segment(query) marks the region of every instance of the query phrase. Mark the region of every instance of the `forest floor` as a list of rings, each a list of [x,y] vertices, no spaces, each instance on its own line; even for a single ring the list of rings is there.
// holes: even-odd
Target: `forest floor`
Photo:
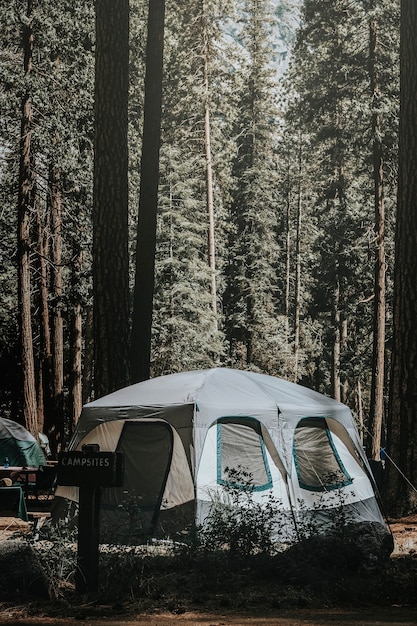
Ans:
[[[161,563],[153,570],[142,574],[147,586],[142,588],[141,597],[117,599],[111,592],[107,577],[111,574],[106,571],[107,591],[103,593],[77,595],[69,581],[66,597],[51,599],[41,590],[25,589],[23,582],[20,590],[4,591],[5,569],[10,569],[10,549],[25,550],[25,536],[30,530],[29,526],[14,519],[0,519],[0,606],[0,624],[7,626],[67,626],[84,620],[91,626],[212,626],[323,626],[328,624],[362,626],[415,626],[417,622],[417,515],[389,521],[394,540],[394,550],[386,562],[376,567],[355,569],[339,574],[321,571],[306,562],[289,573],[287,582],[281,568],[278,577],[267,572],[229,571],[222,579],[222,572],[217,572],[218,579],[216,586],[201,590],[213,572],[172,571],[171,564]],[[114,588],[121,575],[120,571],[114,571]]]
[[[398,519],[393,519],[389,520],[389,525],[394,538],[394,550],[391,556],[394,557],[398,556],[411,555],[417,556],[417,513],[404,518]]]

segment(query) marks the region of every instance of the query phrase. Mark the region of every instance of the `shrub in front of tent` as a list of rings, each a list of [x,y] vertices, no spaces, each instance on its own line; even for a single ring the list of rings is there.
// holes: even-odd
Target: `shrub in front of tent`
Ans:
[[[245,558],[253,556],[265,556],[274,554],[280,546],[279,534],[281,513],[280,511],[281,503],[271,495],[266,495],[261,503],[253,498],[254,486],[250,472],[240,466],[236,468],[226,468],[228,479],[222,492],[212,492],[211,497],[210,513],[201,526],[197,528],[196,538],[198,550],[207,553],[219,552],[226,553],[231,558]]]
[[[335,489],[332,493],[329,507],[329,494],[319,495],[312,508],[308,508],[304,501],[298,501],[299,508],[293,520],[295,530],[293,542],[284,541],[279,531],[288,523],[288,516],[283,514],[280,501],[268,494],[261,502],[253,497],[255,492],[250,472],[240,467],[227,469],[228,479],[221,494],[217,491],[211,494],[210,513],[202,525],[196,529],[195,540],[196,549],[205,553],[225,553],[231,558],[245,558],[255,556],[273,556],[290,547],[294,543],[304,542],[312,537],[322,538],[331,536],[341,541],[349,541],[352,531],[355,527],[353,518],[346,504],[347,495],[343,489]],[[326,497],[326,506],[323,505]]]

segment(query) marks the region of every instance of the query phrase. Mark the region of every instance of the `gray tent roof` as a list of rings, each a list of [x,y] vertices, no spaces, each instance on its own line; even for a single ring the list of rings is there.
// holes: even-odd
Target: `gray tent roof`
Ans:
[[[317,417],[332,418],[346,429],[354,444],[360,452],[361,446],[352,414],[347,406],[315,391],[283,379],[255,372],[224,368],[209,369],[176,373],[144,381],[114,392],[84,406],[73,442],[73,447],[98,423],[116,419],[149,418],[160,417],[169,421],[169,416],[181,410],[186,411],[193,416],[194,439],[197,455],[202,448],[208,428],[217,420],[226,416],[250,416],[260,421],[268,430],[284,461],[289,460],[291,455],[293,432],[299,421],[305,417]]]

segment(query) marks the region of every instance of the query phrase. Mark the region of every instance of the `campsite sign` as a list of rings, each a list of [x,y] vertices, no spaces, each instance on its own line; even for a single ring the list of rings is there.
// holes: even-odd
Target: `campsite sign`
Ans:
[[[98,446],[93,445],[91,446],[85,446],[82,451],[61,452],[58,457],[58,484],[68,486],[111,487],[120,487],[123,483],[124,458],[122,453],[118,452],[103,452],[99,451]]]
[[[101,493],[101,487],[119,487],[123,485],[124,469],[124,454],[119,452],[101,452],[98,444],[84,444],[81,451],[60,452],[58,459],[58,483],[62,485],[79,487],[78,542],[76,585],[78,591],[96,591],[98,587],[99,528],[100,522],[99,516]]]

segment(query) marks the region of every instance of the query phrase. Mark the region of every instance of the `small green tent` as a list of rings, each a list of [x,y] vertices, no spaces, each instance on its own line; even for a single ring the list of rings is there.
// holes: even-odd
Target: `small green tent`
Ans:
[[[34,436],[21,425],[9,419],[0,418],[0,465],[4,464],[6,457],[10,466],[25,467],[38,467],[41,465],[46,465],[46,460],[41,448]]]

